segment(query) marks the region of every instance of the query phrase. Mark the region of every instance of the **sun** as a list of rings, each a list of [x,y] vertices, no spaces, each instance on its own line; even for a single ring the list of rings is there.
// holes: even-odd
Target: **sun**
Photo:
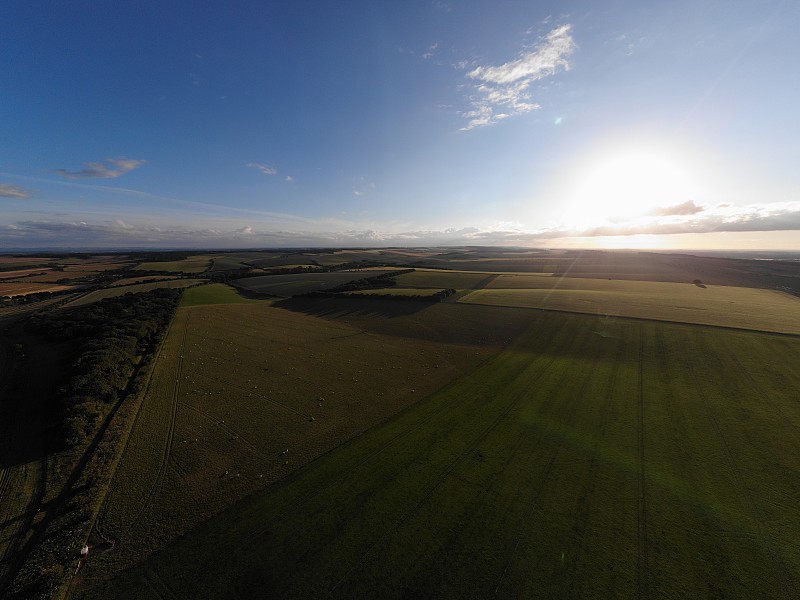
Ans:
[[[566,205],[567,213],[564,219],[571,225],[577,227],[593,227],[605,224],[632,220],[652,215],[656,209],[678,205],[690,199],[692,186],[686,169],[676,162],[658,153],[646,150],[633,150],[596,158],[586,167],[577,173],[570,199]]]

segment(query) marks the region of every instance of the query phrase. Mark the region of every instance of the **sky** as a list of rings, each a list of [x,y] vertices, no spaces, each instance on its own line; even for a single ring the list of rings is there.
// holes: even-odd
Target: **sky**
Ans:
[[[0,11],[0,249],[226,248],[484,245],[668,249],[800,249],[800,35],[800,2],[759,0],[514,2],[438,0],[406,1],[148,1],[126,2],[5,0]]]

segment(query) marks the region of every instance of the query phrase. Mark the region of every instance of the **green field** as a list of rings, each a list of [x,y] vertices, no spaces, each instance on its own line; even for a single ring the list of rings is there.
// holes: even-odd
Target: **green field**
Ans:
[[[345,271],[318,273],[306,273],[279,275],[272,275],[240,279],[233,282],[236,286],[246,291],[284,297],[333,288],[342,284],[368,277],[374,277],[391,270],[372,270],[366,271],[357,270],[353,271]]]
[[[233,288],[224,284],[211,284],[207,285],[197,286],[187,289],[184,293],[181,306],[186,307],[213,304],[227,304],[242,303],[244,304],[257,303],[260,301],[246,298],[242,296]]]
[[[269,487],[251,486],[252,495],[237,494],[270,460],[260,454],[272,442],[277,450],[286,444],[247,428],[255,417],[262,394],[242,384],[241,392],[181,395],[202,380],[187,359],[155,379],[153,401],[140,426],[150,442],[125,452],[118,485],[103,523],[118,522],[123,547],[144,534],[154,547],[168,540],[176,519],[196,518],[221,505],[220,494],[243,499],[88,595],[102,598],[519,597],[690,597],[795,598],[798,594],[800,515],[796,509],[800,486],[796,473],[796,451],[800,438],[800,372],[800,338],[684,325],[531,311],[536,320],[513,345],[448,386]],[[203,346],[200,307],[182,311],[164,350],[170,358]],[[318,332],[319,356],[327,363],[342,354],[319,346],[331,333]],[[237,323],[216,310],[213,336]],[[298,413],[319,412],[312,397],[291,405]],[[227,466],[232,455],[244,457],[249,443],[254,462]],[[227,366],[233,372],[249,354],[244,346]],[[281,351],[261,355],[269,366],[284,359]],[[285,427],[312,428],[316,423],[287,419]],[[115,551],[98,559],[97,571],[111,564]],[[222,467],[242,472],[236,479],[218,476]],[[294,355],[268,381],[275,387]],[[385,365],[400,364],[393,354]]]
[[[125,295],[127,293],[138,293],[160,288],[184,288],[193,286],[204,282],[206,280],[198,279],[180,279],[176,280],[172,280],[152,282],[132,285],[106,288],[90,292],[64,305],[64,307],[73,307],[87,304],[107,298]]]
[[[239,302],[239,296],[221,286],[203,286],[189,291],[158,356],[152,383],[121,460],[98,527],[104,534],[122,541],[114,552],[96,558],[84,572],[88,579],[133,563],[249,494],[261,490],[328,451],[422,399],[496,351],[496,346],[456,344],[373,333],[352,325],[271,307],[268,301]],[[207,300],[235,300],[227,304],[205,304]]]
[[[542,277],[530,276],[500,275],[485,289],[476,290],[461,298],[458,302],[498,306],[560,310],[590,313],[612,317],[622,316],[800,334],[800,300],[789,294],[772,290],[719,286],[698,286],[693,284]]]
[[[160,262],[147,262],[141,263],[135,267],[136,269],[158,271],[192,273],[201,273],[207,271],[212,265],[212,261],[217,258],[217,255],[198,255],[191,256],[183,260]]]

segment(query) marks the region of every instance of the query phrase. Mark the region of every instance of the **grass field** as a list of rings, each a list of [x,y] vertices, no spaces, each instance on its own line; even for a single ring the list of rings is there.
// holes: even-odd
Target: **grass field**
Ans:
[[[181,288],[194,286],[205,281],[201,279],[178,279],[137,284],[126,286],[105,288],[90,292],[64,305],[64,309],[83,305],[98,301],[107,298],[124,295],[127,293],[138,293],[160,288]]]
[[[160,262],[146,262],[138,264],[136,269],[161,271],[170,272],[197,273],[208,271],[217,255],[197,255],[191,256],[183,260]]]
[[[800,438],[800,372],[800,338],[674,324],[543,312],[512,346],[437,393],[294,473],[274,486],[260,489],[86,597],[119,598],[402,598],[564,597],[677,598],[697,597],[798,598],[800,515],[796,509],[800,485],[796,472],[796,451]],[[153,384],[163,405],[160,418],[152,414],[149,440],[173,438],[171,445],[141,447],[154,455],[126,477],[132,486],[118,488],[116,518],[130,527],[120,547],[142,532],[162,543],[177,514],[162,499],[172,481],[199,492],[184,511],[202,513],[219,489],[234,492],[259,470],[241,468],[242,478],[201,482],[216,473],[232,453],[222,437],[230,434],[229,447],[251,444],[256,462],[265,437],[248,436],[247,421],[234,415],[251,402],[244,395],[186,398],[180,390],[190,386],[187,362],[174,364],[172,377]],[[167,356],[184,355],[204,339],[192,333],[201,314],[184,310],[169,339]],[[190,451],[183,441],[193,430],[202,441]],[[231,327],[220,312],[212,320],[221,332]],[[312,402],[293,404],[300,413],[320,410]],[[197,404],[212,418],[205,421],[184,403]],[[134,507],[145,499],[152,505],[139,515]],[[215,465],[207,476],[198,474],[201,463]],[[243,347],[229,371],[249,355]],[[319,355],[336,361],[336,351]],[[294,427],[315,425],[298,420]]]
[[[722,286],[701,287],[693,284],[587,279],[576,279],[529,276],[499,275],[486,289],[476,290],[461,298],[458,302],[491,305],[549,309],[591,313],[600,315],[645,318],[780,332],[800,333],[800,299],[779,291]]]
[[[203,286],[188,291],[161,351],[151,386],[123,455],[99,526],[104,534],[121,540],[114,552],[98,557],[84,573],[89,578],[114,570],[142,558],[248,494],[259,491],[340,444],[420,400],[498,350],[493,346],[472,346],[372,333],[356,326],[271,307],[268,301],[239,302],[240,297],[220,286]],[[231,304],[205,304],[233,298]]]
[[[349,271],[318,273],[308,273],[277,275],[271,275],[260,277],[254,277],[236,280],[234,284],[243,290],[277,296],[287,297],[319,290],[329,289],[348,282],[367,277],[373,277],[388,271],[386,270],[372,270],[368,271]]]
[[[187,307],[211,304],[234,304],[238,303],[249,304],[258,303],[263,301],[249,299],[242,296],[233,288],[224,284],[210,284],[190,288],[185,291],[182,300],[182,306]]]

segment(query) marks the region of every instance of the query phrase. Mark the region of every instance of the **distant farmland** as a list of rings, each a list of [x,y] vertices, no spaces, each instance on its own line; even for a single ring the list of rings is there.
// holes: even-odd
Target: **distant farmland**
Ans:
[[[428,398],[290,475],[277,485],[257,491],[86,596],[101,598],[161,598],[552,597],[645,598],[732,597],[797,598],[800,567],[797,454],[800,437],[800,372],[800,338],[693,326],[621,319],[609,322],[590,315],[531,312],[537,319],[514,345]],[[236,495],[266,463],[292,457],[315,425],[302,415],[327,413],[301,394],[284,408],[288,424],[267,435],[255,436],[256,406],[268,397],[286,403],[276,392],[282,380],[291,381],[295,355],[284,355],[304,329],[297,320],[277,354],[263,354],[264,367],[280,371],[255,386],[240,369],[267,323],[259,320],[258,335],[238,334],[245,343],[227,363],[228,397],[201,373],[215,372],[193,357],[210,356],[202,340],[216,339],[215,346],[227,347],[223,334],[243,319],[239,308],[208,319],[184,310],[168,341],[164,366],[139,434],[163,445],[133,443],[125,455],[104,524],[117,523],[126,545],[133,539],[169,539],[176,518],[205,513],[221,492]],[[301,433],[285,456],[276,437],[287,428]],[[328,351],[314,373],[339,359],[339,353]],[[315,328],[314,356],[327,333]],[[98,567],[115,558],[113,552],[98,558]],[[181,498],[187,503],[179,513],[171,506]],[[231,455],[255,462],[229,463]],[[401,357],[388,350],[389,365]],[[261,454],[274,442],[275,454]],[[264,382],[272,392],[262,397]]]
[[[205,281],[201,279],[179,279],[175,280],[158,281],[124,286],[110,287],[90,292],[63,306],[72,307],[91,303],[106,298],[121,296],[127,293],[138,293],[160,288],[182,288],[196,285]]]
[[[343,271],[319,273],[306,273],[279,275],[272,275],[240,279],[233,282],[235,286],[247,291],[276,296],[285,297],[316,291],[329,289],[345,283],[368,277],[374,277],[392,270],[372,270],[366,271]]]
[[[216,255],[195,255],[182,260],[159,262],[147,262],[141,263],[135,268],[141,270],[161,271],[170,272],[201,273],[209,269],[212,264],[212,260],[216,258]]]
[[[785,293],[771,290],[720,286],[700,286],[691,284],[542,277],[530,276],[500,275],[484,289],[474,291],[461,298],[458,302],[512,307],[550,309],[591,313],[610,317],[624,316],[800,334],[800,299]]]

